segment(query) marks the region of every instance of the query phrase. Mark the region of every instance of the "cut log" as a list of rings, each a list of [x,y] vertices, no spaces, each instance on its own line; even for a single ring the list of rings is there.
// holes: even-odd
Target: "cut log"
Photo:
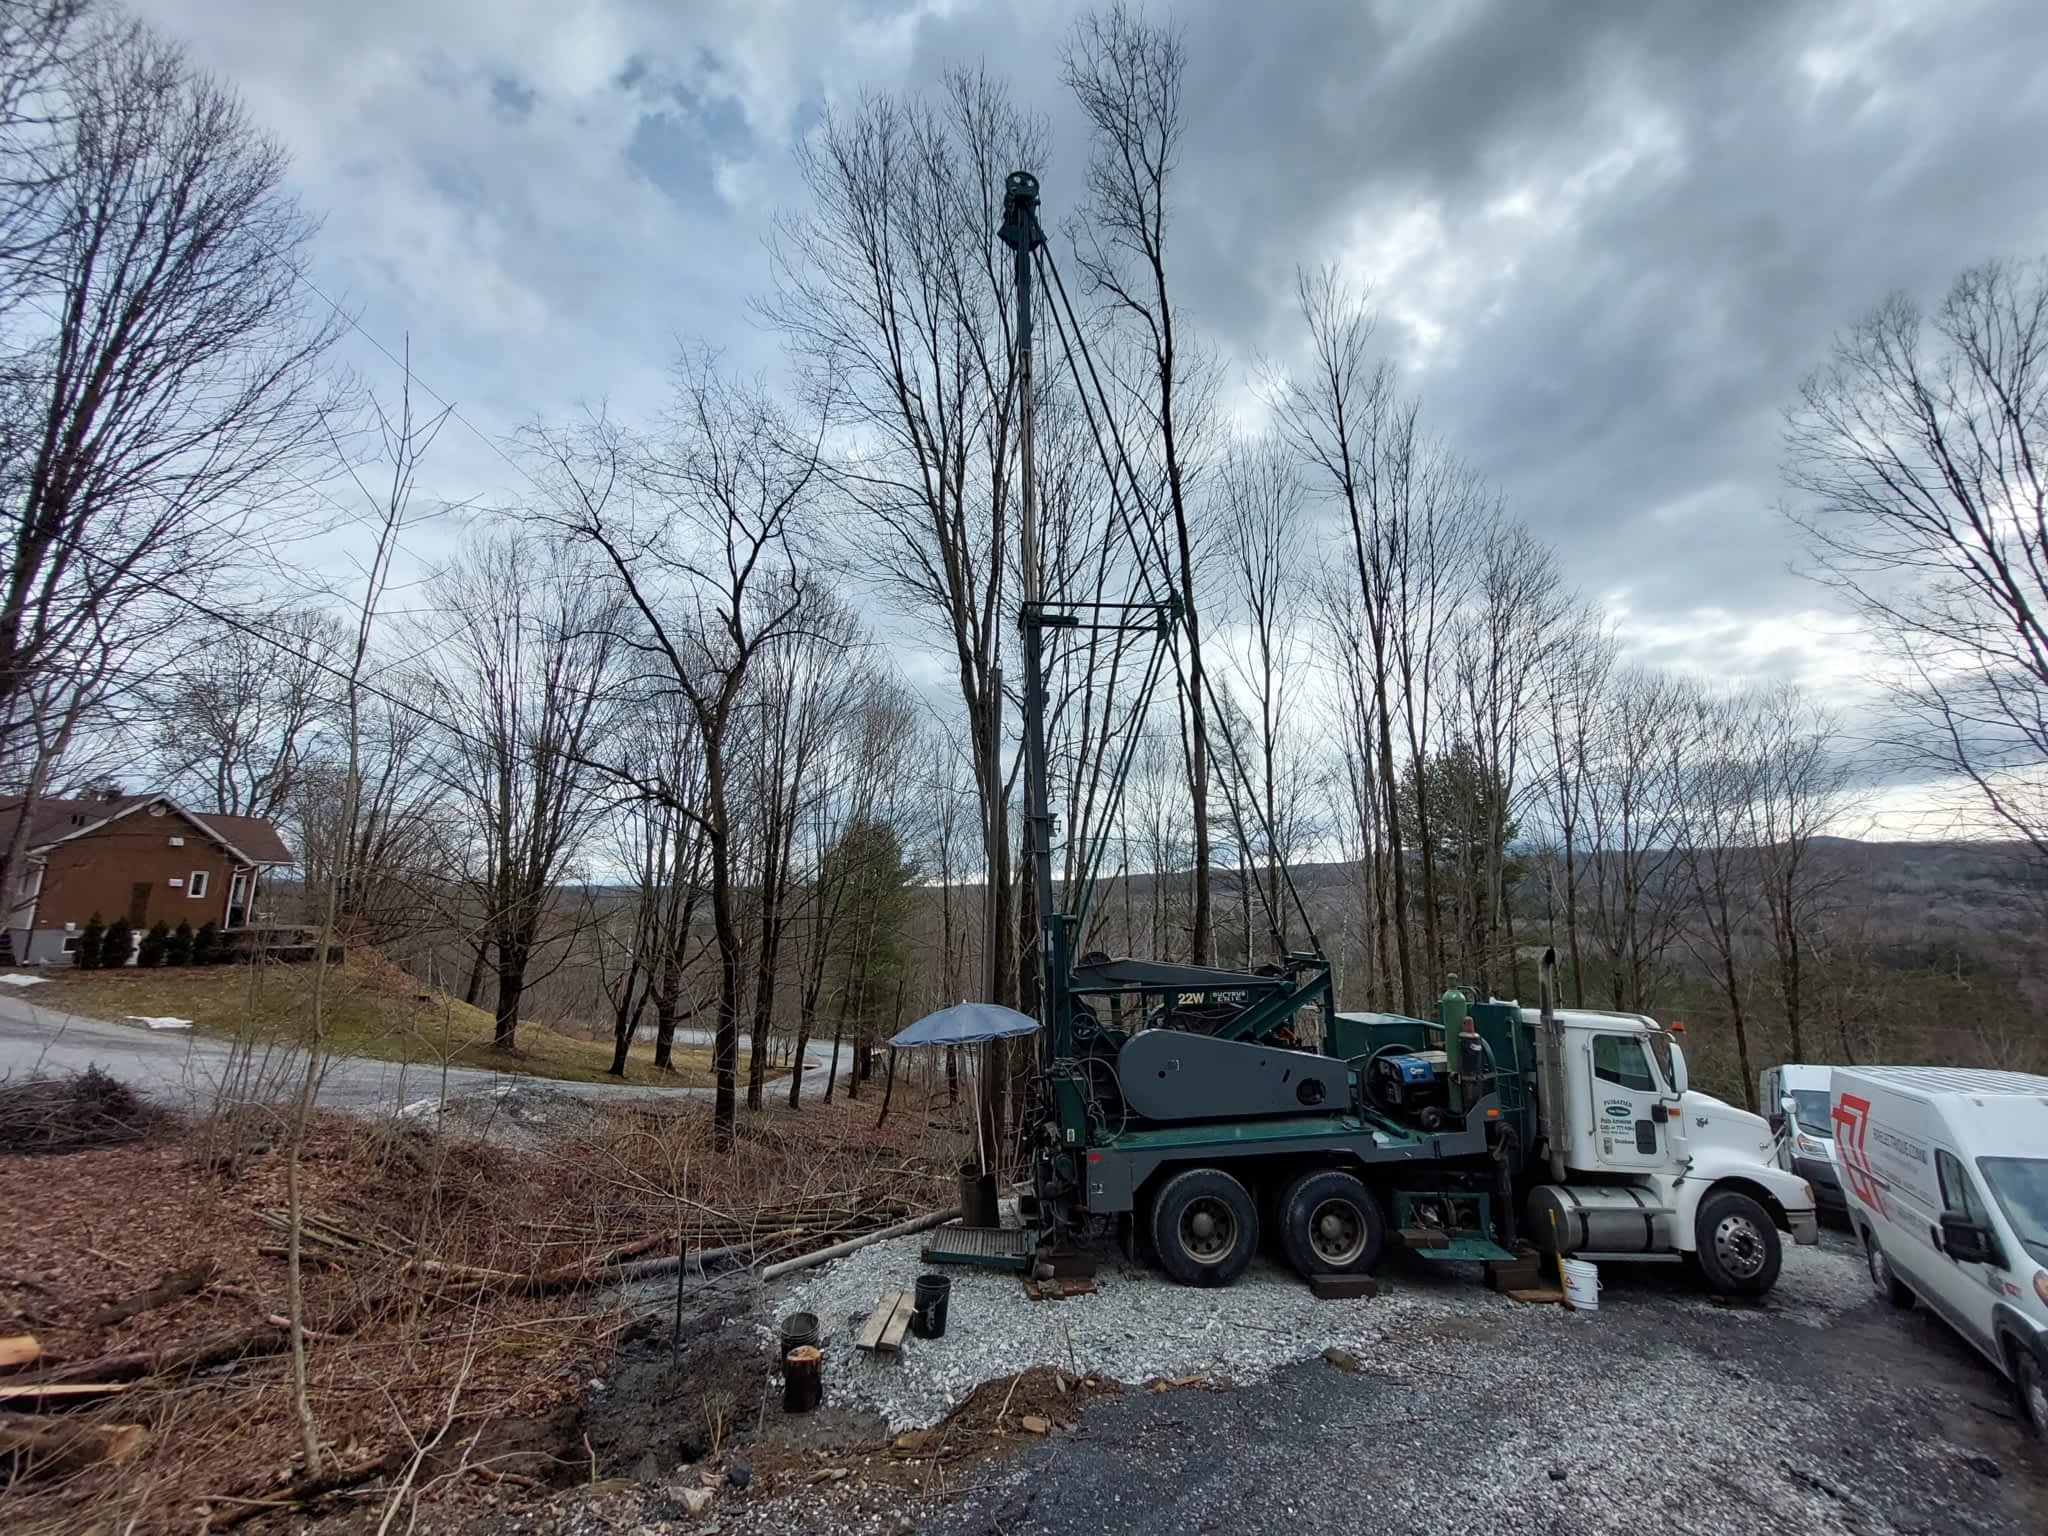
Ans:
[[[288,1347],[288,1330],[267,1324],[169,1349],[116,1354],[54,1367],[34,1374],[32,1380],[37,1384],[124,1382],[148,1377],[192,1373],[244,1357],[280,1352]]]
[[[201,1290],[212,1278],[217,1267],[210,1259],[182,1269],[168,1272],[154,1285],[146,1290],[102,1308],[87,1317],[86,1325],[90,1327],[107,1327]]]
[[[915,1310],[914,1296],[912,1292],[898,1292],[898,1305],[883,1329],[875,1347],[879,1352],[888,1353],[900,1352],[911,1319]]]
[[[880,1340],[909,1294],[901,1290],[893,1289],[884,1292],[863,1327],[856,1340],[857,1349],[872,1351],[880,1347]]]
[[[16,1406],[24,1404],[44,1404],[59,1406],[123,1392],[128,1389],[128,1383],[111,1381],[93,1382],[39,1383],[0,1385],[0,1406]]]
[[[124,1460],[141,1447],[147,1432],[140,1424],[100,1424],[0,1413],[0,1457],[12,1462],[11,1475],[17,1481],[41,1474],[71,1472],[98,1463]]]
[[[42,1350],[39,1342],[33,1335],[24,1334],[16,1336],[0,1337],[0,1371],[15,1369],[31,1364],[41,1357]]]

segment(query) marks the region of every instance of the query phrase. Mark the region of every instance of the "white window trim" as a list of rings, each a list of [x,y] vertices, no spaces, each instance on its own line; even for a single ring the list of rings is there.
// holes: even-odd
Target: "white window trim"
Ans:
[[[188,877],[186,892],[189,899],[202,899],[207,895],[210,884],[210,872],[205,870],[193,870]]]

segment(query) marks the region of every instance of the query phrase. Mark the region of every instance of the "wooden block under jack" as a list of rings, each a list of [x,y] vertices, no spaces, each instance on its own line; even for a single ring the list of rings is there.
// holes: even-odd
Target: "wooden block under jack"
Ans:
[[[1091,1275],[1079,1276],[1065,1276],[1044,1280],[1039,1280],[1026,1276],[1020,1278],[1028,1297],[1034,1300],[1059,1300],[1074,1296],[1094,1293],[1098,1289],[1096,1279]]]
[[[856,1348],[871,1351],[879,1348],[882,1336],[900,1308],[909,1298],[910,1294],[898,1289],[893,1289],[884,1292],[856,1338]]]
[[[1437,1228],[1411,1228],[1398,1229],[1395,1235],[1406,1246],[1412,1249],[1449,1247],[1450,1243],[1448,1234]]]
[[[1366,1298],[1375,1297],[1380,1293],[1378,1283],[1371,1275],[1338,1274],[1313,1276],[1308,1281],[1312,1295],[1325,1300]]]
[[[1537,1287],[1502,1288],[1502,1293],[1519,1302],[1531,1304],[1562,1304],[1565,1299],[1563,1291],[1553,1288]]]
[[[1497,1291],[1541,1288],[1543,1279],[1541,1255],[1531,1253],[1518,1256],[1511,1260],[1488,1262],[1487,1267],[1487,1284]]]
[[[901,1350],[905,1336],[915,1309],[913,1292],[898,1292],[899,1300],[896,1310],[883,1329],[876,1346],[877,1352],[897,1354]]]

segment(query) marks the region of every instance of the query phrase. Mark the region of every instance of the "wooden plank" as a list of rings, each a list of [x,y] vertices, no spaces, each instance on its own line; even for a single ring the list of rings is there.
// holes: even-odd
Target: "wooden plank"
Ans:
[[[857,1349],[872,1351],[877,1348],[883,1331],[893,1319],[900,1305],[906,1298],[906,1293],[900,1290],[892,1289],[882,1293],[877,1305],[868,1318],[856,1340]]]
[[[1318,1275],[1308,1280],[1312,1295],[1324,1300],[1351,1299],[1376,1297],[1379,1293],[1377,1282],[1369,1275],[1342,1274],[1338,1275]]]
[[[50,1383],[15,1385],[0,1385],[0,1404],[93,1397],[125,1392],[130,1384],[113,1382],[89,1383]]]
[[[1403,1244],[1411,1249],[1428,1249],[1450,1247],[1450,1237],[1440,1228],[1411,1227],[1398,1229],[1396,1235]]]
[[[1507,1288],[1502,1293],[1517,1301],[1532,1304],[1563,1304],[1565,1294],[1556,1288],[1537,1288]]]
[[[897,1309],[885,1326],[878,1340],[877,1349],[882,1352],[895,1353],[900,1351],[914,1310],[914,1297],[912,1292],[900,1292]]]
[[[31,1333],[15,1336],[0,1337],[0,1370],[14,1369],[32,1363],[41,1357],[42,1351],[38,1340]]]

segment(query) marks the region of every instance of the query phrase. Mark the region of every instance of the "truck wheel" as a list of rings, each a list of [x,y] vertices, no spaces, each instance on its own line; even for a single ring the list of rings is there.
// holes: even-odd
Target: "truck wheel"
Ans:
[[[1248,1266],[1260,1242],[1256,1204],[1241,1182],[1218,1169],[1200,1168],[1176,1174],[1159,1191],[1152,1204],[1152,1239],[1162,1267],[1174,1280],[1187,1285],[1220,1286],[1232,1283]]]
[[[1282,1242],[1290,1265],[1305,1278],[1318,1275],[1366,1273],[1378,1262],[1383,1244],[1384,1223],[1377,1201],[1358,1178],[1344,1171],[1311,1171],[1295,1181],[1284,1194],[1279,1213]]]
[[[1867,1262],[1869,1273],[1874,1286],[1892,1307],[1904,1310],[1912,1307],[1916,1299],[1913,1291],[1899,1279],[1891,1269],[1879,1243],[1873,1233],[1866,1236]]]
[[[2036,1439],[2048,1439],[2048,1376],[2034,1352],[2024,1344],[2013,1341],[2008,1343],[2013,1367],[2013,1384],[2024,1421]]]
[[[1767,1293],[1776,1281],[1782,1258],[1779,1234],[1768,1213],[1755,1199],[1730,1189],[1710,1195],[1699,1207],[1695,1230],[1698,1263],[1710,1287],[1720,1293],[1755,1298]]]

